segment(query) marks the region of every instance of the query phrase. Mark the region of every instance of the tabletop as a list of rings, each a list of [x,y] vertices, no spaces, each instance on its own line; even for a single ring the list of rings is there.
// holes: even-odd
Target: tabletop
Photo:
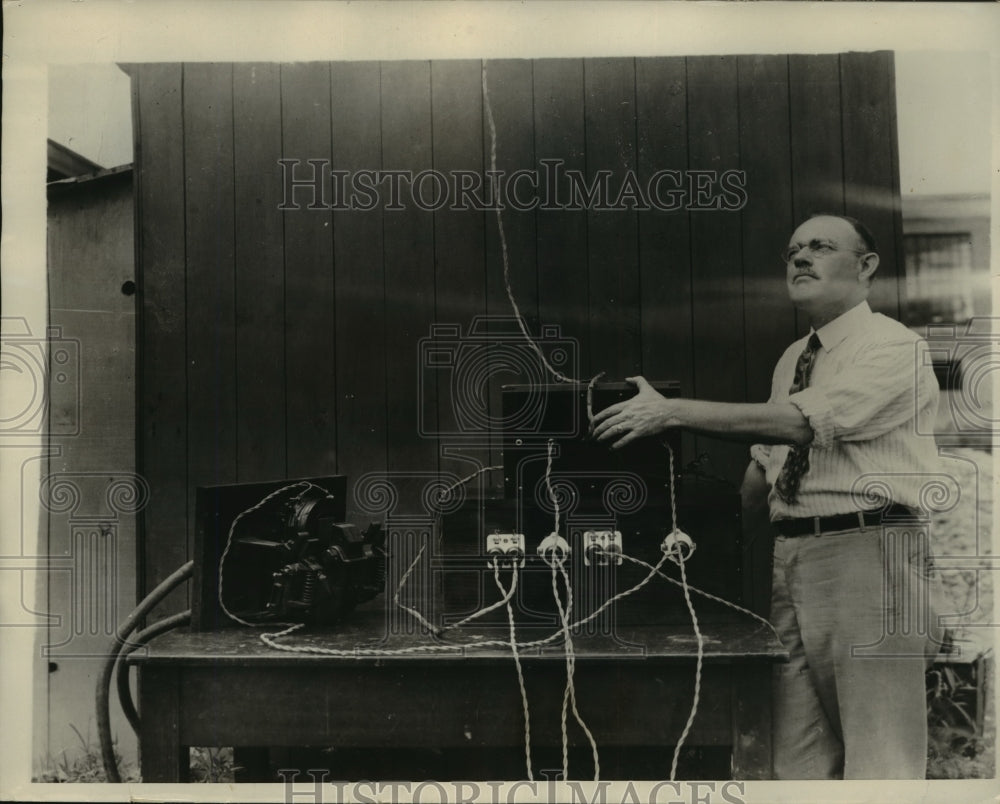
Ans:
[[[354,611],[335,627],[305,627],[277,641],[291,647],[343,651],[340,655],[279,650],[264,643],[259,636],[281,630],[276,624],[258,628],[238,626],[210,631],[175,630],[159,637],[129,656],[129,661],[139,664],[232,665],[280,666],[349,661],[376,664],[399,662],[410,664],[429,662],[471,664],[511,657],[508,628],[469,626],[449,631],[439,637],[418,629],[411,633],[389,633],[385,607],[372,606]],[[610,633],[573,636],[573,651],[582,661],[593,662],[645,659],[660,662],[691,662],[697,654],[697,639],[690,622],[664,625],[621,627]],[[700,627],[703,640],[703,659],[706,664],[761,660],[786,662],[789,655],[770,626],[745,614],[735,612],[724,617],[702,617]],[[562,661],[566,653],[561,637],[541,646],[527,646],[523,644],[554,635],[559,629],[537,627],[518,629],[519,655],[527,661]]]

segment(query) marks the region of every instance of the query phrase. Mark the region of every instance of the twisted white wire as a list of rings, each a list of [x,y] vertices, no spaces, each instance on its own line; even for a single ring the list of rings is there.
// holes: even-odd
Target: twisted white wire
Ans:
[[[573,603],[573,594],[571,581],[565,567],[566,556],[553,549],[542,558],[550,565],[553,596],[562,626],[566,667],[566,681],[561,712],[561,727],[563,770],[563,778],[569,779],[567,711],[570,704],[575,718],[590,742],[595,764],[595,781],[599,781],[600,768],[598,751],[595,739],[580,714],[577,703],[574,679],[575,667],[575,656],[569,616]],[[560,525],[559,518],[559,506],[551,484],[551,475],[554,441],[549,439],[548,444],[545,480],[549,496],[554,508],[554,520],[553,533],[558,534]],[[560,599],[557,583],[557,568],[562,575],[566,591],[567,600],[564,608]]]
[[[526,773],[528,781],[534,781],[530,747],[530,712],[525,683],[519,655],[514,616],[512,608],[508,601],[507,609],[510,637],[509,643],[517,674],[522,703],[525,726],[525,734],[524,738],[525,746]],[[494,557],[493,565],[495,582],[503,597],[509,601],[510,597],[505,591],[499,576],[498,563]],[[515,562],[512,579],[512,589],[516,585],[517,575],[517,566]]]
[[[707,599],[712,600],[751,617],[769,628],[777,639],[777,633],[772,624],[765,618],[749,610],[723,598],[704,591],[688,583],[687,588],[696,594]],[[671,584],[682,587],[683,583],[667,575],[658,568],[663,564],[662,560],[654,566],[643,560],[623,553],[618,553],[625,560],[645,568],[653,575],[657,575]]]
[[[551,365],[530,334],[514,296],[511,286],[508,247],[502,220],[501,204],[497,203],[495,209],[498,233],[501,246],[504,285],[507,296],[522,334],[541,362],[554,378],[561,382],[580,382],[580,380],[567,376]],[[496,176],[497,142],[497,134],[489,96],[487,76],[487,61],[483,60],[481,73],[484,104],[490,136],[490,159],[491,175]]]
[[[561,716],[561,724],[563,743],[564,778],[569,779],[568,759],[567,703],[570,703],[574,717],[584,732],[591,747],[594,764],[594,782],[600,781],[600,763],[597,743],[591,731],[579,713],[574,680],[575,668],[575,651],[568,617],[573,605],[573,595],[569,577],[565,567],[565,560],[563,559],[552,565],[552,588],[566,640],[565,656],[567,672],[567,682],[564,694]],[[557,565],[561,574],[567,591],[567,600],[564,609],[558,596],[555,571]]]
[[[480,617],[505,605],[508,605],[516,592],[518,580],[518,568],[519,564],[516,560],[512,562],[514,566],[511,585],[509,590],[496,602],[475,612],[455,623],[437,629],[436,634],[441,635],[448,631],[457,629]],[[494,566],[498,564],[495,556],[492,562]]]
[[[479,476],[490,471],[503,470],[503,465],[493,465],[480,468],[455,482],[439,492],[437,501],[439,505],[446,501],[448,495],[453,491]]]
[[[682,589],[687,607],[691,617],[693,627],[697,641],[697,653],[694,686],[692,703],[688,718],[676,745],[671,765],[670,780],[674,782],[681,751],[691,729],[699,707],[704,651],[704,640],[690,595],[686,577],[685,564],[687,560],[679,555],[677,563],[680,568]]]
[[[687,581],[685,564],[691,553],[685,556],[681,543],[674,543],[675,563],[680,567],[682,590],[691,619],[697,645],[697,650],[694,685],[692,703],[687,720],[675,747],[671,764],[670,781],[675,781],[680,754],[692,727],[699,706],[704,650],[704,640],[691,598]],[[674,452],[669,442],[663,441],[669,455],[669,483],[672,529],[673,534],[678,532],[675,479]],[[664,549],[664,557],[669,556],[668,552]]]

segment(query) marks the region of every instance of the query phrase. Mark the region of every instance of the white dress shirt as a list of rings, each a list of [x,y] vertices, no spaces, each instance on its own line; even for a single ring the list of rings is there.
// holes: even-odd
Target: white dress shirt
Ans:
[[[823,516],[880,508],[893,501],[917,509],[932,507],[935,483],[940,484],[942,478],[936,445],[930,431],[938,406],[939,387],[926,352],[926,343],[899,322],[872,311],[864,301],[816,331],[821,344],[808,387],[789,396],[797,360],[808,340],[808,335],[793,343],[779,360],[774,371],[770,401],[790,401],[799,408],[813,430],[808,470],[802,479],[795,504],[789,505],[779,498],[773,488],[790,448],[785,445],[753,445],[751,455],[764,470],[771,489],[769,497],[771,519]]]

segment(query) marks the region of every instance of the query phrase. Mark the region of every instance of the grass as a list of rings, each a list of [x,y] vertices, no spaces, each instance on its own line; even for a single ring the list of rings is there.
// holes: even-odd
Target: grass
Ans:
[[[928,674],[928,712],[929,724],[928,779],[994,778],[995,772],[996,719],[994,711],[992,629],[983,627],[992,622],[993,600],[993,577],[988,556],[992,547],[993,470],[991,452],[962,448],[951,452],[958,460],[945,460],[946,469],[961,489],[962,497],[952,510],[936,514],[932,520],[931,538],[935,553],[941,557],[968,557],[968,569],[940,571],[942,582],[955,610],[963,613],[955,640],[970,660],[980,653],[988,656],[982,667],[984,678],[974,679],[974,666],[966,663],[937,663]],[[975,719],[977,686],[985,691],[982,723]]]
[[[70,727],[76,735],[81,745],[81,752],[70,759],[64,751],[56,758],[50,757],[45,763],[42,771],[33,777],[32,781],[43,783],[74,783],[103,782],[107,781],[100,749],[89,736],[85,737],[75,725],[71,723]],[[129,763],[125,763],[117,749],[117,743],[113,743],[113,747],[120,774],[123,782],[137,783],[141,781],[138,770]]]
[[[107,778],[99,746],[80,732],[75,725],[69,724],[79,740],[82,750],[70,760],[65,751],[55,758],[50,757],[44,764],[43,769],[33,777],[32,781],[39,783],[71,783],[106,782]],[[190,781],[200,783],[230,783],[234,781],[236,768],[233,758],[233,749],[226,747],[193,747],[190,752]],[[138,770],[133,764],[124,762],[115,745],[115,755],[122,783],[141,783],[141,778]]]
[[[204,748],[196,747],[191,749],[190,778],[192,782],[219,783],[230,783],[234,781],[237,767],[234,761],[233,749],[228,747],[210,747]]]

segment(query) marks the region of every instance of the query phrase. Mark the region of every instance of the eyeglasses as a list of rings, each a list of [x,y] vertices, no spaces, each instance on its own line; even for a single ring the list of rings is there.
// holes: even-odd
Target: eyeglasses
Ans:
[[[839,251],[849,251],[859,255],[869,253],[868,251],[855,249],[844,249],[831,242],[822,240],[815,239],[806,244],[799,244],[791,245],[784,249],[780,255],[782,262],[788,263],[804,249],[808,249],[814,256],[825,257]]]

